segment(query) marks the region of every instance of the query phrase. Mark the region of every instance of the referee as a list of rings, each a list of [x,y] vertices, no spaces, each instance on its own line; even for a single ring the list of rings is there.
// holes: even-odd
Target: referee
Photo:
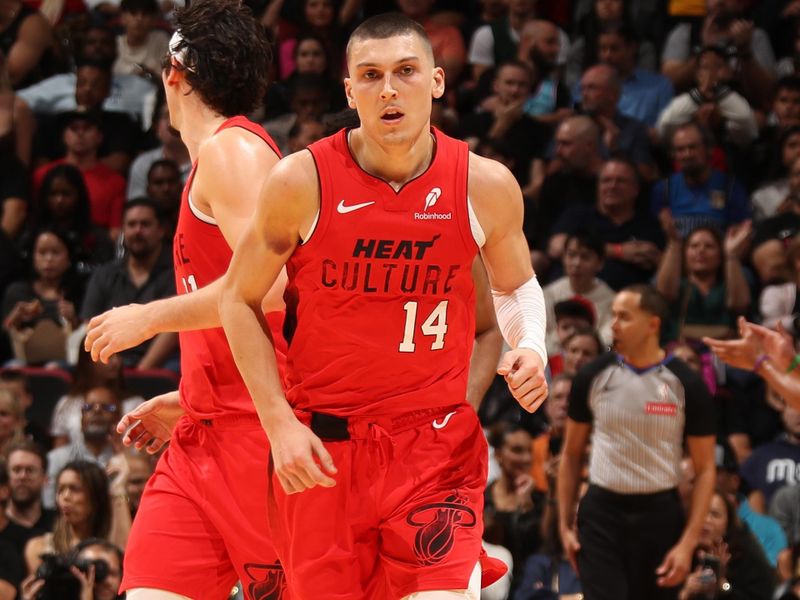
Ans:
[[[693,555],[715,486],[715,424],[712,401],[702,380],[681,361],[666,354],[659,344],[660,330],[670,311],[667,302],[654,288],[637,284],[619,292],[612,303],[612,331],[616,353],[606,354],[583,368],[574,379],[570,397],[564,446],[558,477],[559,524],[564,546],[579,574],[586,600],[662,600],[678,598],[679,587],[690,570]],[[677,491],[685,440],[696,475],[689,516],[685,519]],[[588,489],[574,518],[582,463],[592,433]]]

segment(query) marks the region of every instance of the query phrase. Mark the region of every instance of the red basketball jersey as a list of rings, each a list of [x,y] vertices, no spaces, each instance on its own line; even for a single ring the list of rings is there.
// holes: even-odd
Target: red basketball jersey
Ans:
[[[469,361],[474,338],[474,287],[470,269],[478,248],[471,231],[467,200],[468,146],[435,130],[435,154],[428,169],[397,192],[386,182],[368,174],[352,159],[345,130],[309,146],[316,164],[320,188],[320,213],[310,237],[296,249],[287,264],[289,280],[286,293],[288,354],[287,371],[288,400],[295,407],[340,415],[389,414],[465,401]]]
[[[211,419],[230,413],[255,413],[253,403],[234,361],[223,328],[180,332],[181,360],[181,403],[189,415],[197,419]],[[214,220],[196,210],[191,203],[191,187],[197,167],[196,161],[183,190],[178,222],[173,244],[176,287],[179,294],[192,292],[211,283],[225,274],[232,257],[232,251]],[[262,127],[241,116],[226,120],[215,133],[233,127],[240,127],[260,137],[280,157],[280,151]],[[267,315],[275,343],[280,367],[285,365],[286,346],[282,335],[283,311]]]

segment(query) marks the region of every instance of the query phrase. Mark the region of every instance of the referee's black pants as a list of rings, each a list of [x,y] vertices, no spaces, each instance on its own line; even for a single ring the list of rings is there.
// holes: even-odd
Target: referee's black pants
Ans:
[[[683,533],[684,514],[676,489],[641,495],[622,495],[591,484],[580,503],[577,518],[578,537],[581,547],[578,557],[579,573],[585,600],[676,600],[680,587],[664,589],[657,586],[655,570]]]

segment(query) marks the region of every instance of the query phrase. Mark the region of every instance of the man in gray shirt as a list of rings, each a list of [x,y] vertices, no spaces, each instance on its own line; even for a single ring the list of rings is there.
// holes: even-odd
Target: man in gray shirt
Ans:
[[[670,311],[666,300],[650,286],[636,284],[618,293],[612,305],[612,331],[615,350],[585,366],[576,376],[571,390],[567,425],[558,480],[559,522],[564,548],[579,571],[586,600],[665,600],[678,598],[679,585],[687,576],[715,485],[715,423],[712,400],[700,377],[681,361],[666,354],[659,344],[661,328]],[[684,514],[677,491],[684,439],[697,476],[688,518]],[[592,446],[589,464],[589,488],[574,519],[581,469],[591,433]]]

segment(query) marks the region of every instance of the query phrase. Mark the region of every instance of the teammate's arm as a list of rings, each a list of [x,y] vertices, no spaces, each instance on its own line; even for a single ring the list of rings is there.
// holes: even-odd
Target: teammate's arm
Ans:
[[[481,260],[477,256],[473,263],[472,272],[476,290],[476,311],[475,340],[470,365],[467,392],[467,400],[477,412],[483,398],[490,386],[494,377],[502,348],[502,337],[497,325],[487,275]]]
[[[202,147],[191,192],[193,203],[203,212],[214,219],[231,248],[235,247],[256,207],[259,191],[265,177],[278,161],[277,155],[261,140],[254,135],[242,135],[240,128],[230,128],[212,137]],[[146,305],[134,304],[116,308],[95,317],[89,322],[85,346],[95,360],[107,362],[112,355],[137,345],[161,333],[206,329],[221,326],[218,311],[218,302],[222,284],[220,279],[193,292],[151,302]],[[262,308],[266,312],[283,309],[282,291],[286,276],[282,275],[276,286],[265,295]]]
[[[534,412],[547,397],[547,384],[543,373],[547,358],[544,341],[545,337],[546,319],[543,294],[533,271],[528,246],[522,230],[523,214],[523,198],[518,184],[508,169],[494,161],[470,154],[469,185],[469,196],[477,218],[485,234],[486,241],[481,251],[491,286],[498,323],[503,334],[512,349],[504,355],[498,368],[498,373],[504,376],[514,397],[526,411]]]
[[[256,410],[270,442],[276,474],[287,493],[295,493],[318,485],[333,486],[336,482],[321,470],[313,458],[316,454],[327,473],[334,474],[335,470],[330,456],[317,436],[297,419],[284,396],[268,325],[261,309],[261,300],[273,284],[301,238],[301,232],[309,230],[319,206],[316,172],[311,154],[304,151],[288,157],[274,168],[261,191],[261,198],[253,219],[237,245],[227,274],[219,305],[220,315],[234,359],[253,399]]]

